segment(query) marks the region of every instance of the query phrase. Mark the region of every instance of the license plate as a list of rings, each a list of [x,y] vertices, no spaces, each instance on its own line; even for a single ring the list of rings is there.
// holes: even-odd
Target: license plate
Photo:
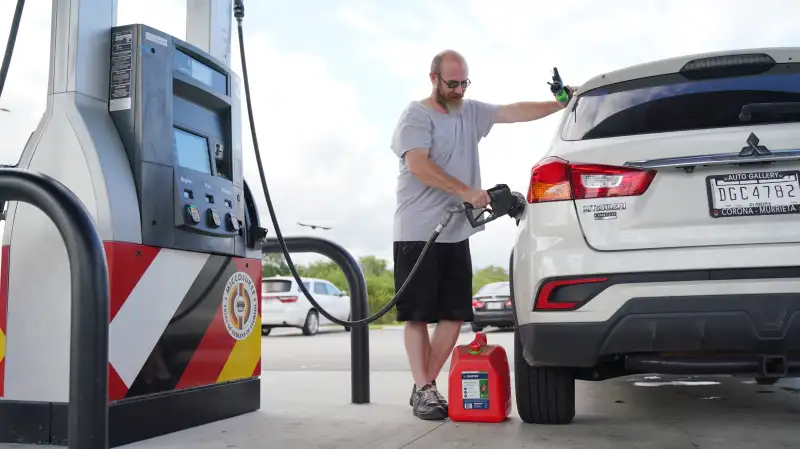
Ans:
[[[792,214],[800,212],[800,182],[798,178],[799,171],[766,171],[751,173],[739,173],[707,176],[707,183],[710,211],[712,218]]]
[[[491,302],[487,303],[487,309],[492,310],[501,309],[503,308],[503,304],[499,302]]]

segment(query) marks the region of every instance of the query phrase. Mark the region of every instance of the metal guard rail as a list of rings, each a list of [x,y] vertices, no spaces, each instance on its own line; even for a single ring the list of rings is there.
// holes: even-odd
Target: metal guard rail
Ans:
[[[350,293],[351,307],[351,316],[349,321],[358,321],[367,317],[369,309],[366,281],[359,264],[351,254],[338,244],[325,239],[314,237],[283,237],[289,252],[313,252],[327,257],[334,261],[342,270],[347,280]],[[368,326],[355,326],[350,328],[351,336],[351,401],[355,404],[364,404],[370,402],[369,352],[369,343]],[[263,254],[274,253],[283,253],[277,238],[266,238],[261,249]]]
[[[107,262],[103,243],[92,217],[77,196],[57,180],[44,175],[17,168],[0,168],[0,202],[16,201],[31,204],[46,214],[56,226],[65,244],[70,266],[71,280],[70,381],[69,394],[68,449],[108,449],[108,369],[109,313],[110,294]]]

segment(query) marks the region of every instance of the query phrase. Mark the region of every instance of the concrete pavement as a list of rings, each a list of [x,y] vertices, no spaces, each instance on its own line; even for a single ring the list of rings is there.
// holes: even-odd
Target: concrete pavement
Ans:
[[[394,329],[371,331],[372,404],[350,405],[349,333],[337,330],[306,337],[294,331],[276,332],[263,340],[263,367],[262,410],[248,415],[125,446],[131,449],[307,448],[422,449],[428,447],[445,448],[583,448],[590,449],[621,448],[791,448],[800,447],[797,423],[800,418],[800,396],[779,386],[761,387],[746,379],[724,378],[662,378],[655,376],[640,376],[597,383],[578,382],[577,416],[574,423],[564,426],[541,426],[522,423],[514,410],[508,422],[497,424],[472,424],[445,422],[423,422],[412,416],[408,401],[411,383],[402,346],[402,333]],[[489,342],[502,344],[512,357],[512,334],[508,332],[489,332]],[[437,382],[445,395],[447,388],[446,367]],[[459,343],[468,342],[473,334],[465,331]],[[0,445],[0,449],[17,449],[30,446]]]
[[[761,387],[733,379],[669,379],[693,383],[697,386],[655,385],[665,379],[647,379],[643,376],[598,384],[578,383],[578,417],[573,424],[565,426],[541,426],[525,424],[514,413],[507,422],[500,424],[472,424],[445,422],[423,422],[412,416],[408,404],[409,385],[407,373],[377,371],[372,378],[372,403],[367,405],[349,405],[349,372],[284,371],[264,373],[263,409],[250,415],[126,446],[137,449],[244,448],[267,447],[301,449],[321,448],[406,449],[441,448],[589,448],[593,449],[642,448],[798,448],[797,420],[800,415],[800,397],[776,387]],[[446,375],[441,375],[439,382],[446,391]]]

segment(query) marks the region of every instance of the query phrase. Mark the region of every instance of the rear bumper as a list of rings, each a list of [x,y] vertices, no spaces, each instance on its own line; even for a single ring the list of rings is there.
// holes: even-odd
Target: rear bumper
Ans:
[[[474,315],[473,324],[492,326],[513,326],[514,324],[513,309],[509,308],[508,309],[496,310],[475,310]]]
[[[290,309],[280,312],[262,312],[261,319],[262,327],[301,327],[304,325],[306,318],[306,314],[299,310]]]
[[[519,331],[526,361],[533,366],[594,367],[599,361],[611,360],[620,355],[632,355],[628,369],[665,373],[672,372],[749,374],[752,367],[764,361],[757,356],[786,356],[791,371],[800,369],[800,293],[779,293],[775,294],[755,294],[634,298],[629,300],[607,320],[598,322],[543,322],[520,325]],[[651,358],[646,364],[638,363],[648,355],[678,352],[692,355],[696,363],[668,363]]]

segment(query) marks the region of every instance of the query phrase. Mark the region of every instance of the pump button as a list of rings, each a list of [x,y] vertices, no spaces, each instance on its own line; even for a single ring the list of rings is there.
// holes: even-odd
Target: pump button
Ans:
[[[217,211],[213,209],[209,209],[208,212],[208,218],[209,226],[216,228],[220,227],[222,225],[222,221],[220,216],[218,212]]]
[[[201,217],[200,213],[196,206],[192,205],[187,205],[186,208],[187,217],[193,224],[197,224],[200,223]]]
[[[240,224],[238,219],[234,215],[229,213],[228,215],[227,213],[228,221],[228,226],[230,231],[237,232],[240,230]]]

